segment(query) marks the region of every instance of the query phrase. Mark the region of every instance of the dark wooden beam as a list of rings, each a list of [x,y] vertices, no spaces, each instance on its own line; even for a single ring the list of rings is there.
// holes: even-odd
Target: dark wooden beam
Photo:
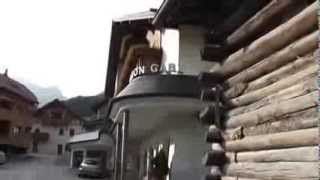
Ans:
[[[222,135],[221,130],[214,125],[211,125],[209,128],[209,130],[206,135],[206,142],[211,143],[223,143],[224,139]]]
[[[199,113],[199,117],[198,118],[202,124],[204,124],[209,125],[214,124],[215,111],[215,107],[212,105],[213,106],[209,106],[205,108]]]
[[[205,176],[204,180],[221,180],[221,175],[217,175],[209,174]]]
[[[228,48],[226,45],[219,43],[221,44],[216,43],[218,44],[207,44],[202,48],[200,52],[202,60],[206,61],[217,62],[222,62],[230,53]]]
[[[199,74],[198,79],[200,83],[203,87],[208,87],[208,88],[216,86],[218,84],[222,84],[224,81],[224,77],[219,73],[211,73],[203,72]]]
[[[202,163],[206,166],[219,166],[224,165],[227,161],[227,159],[224,151],[218,150],[213,150],[207,153],[206,154],[202,160]]]
[[[241,6],[218,27],[214,28],[213,35],[209,41],[212,42],[221,42],[225,40],[228,36],[244,23],[257,12],[266,5],[269,1],[270,0],[258,0],[260,1],[254,0],[243,0]]]

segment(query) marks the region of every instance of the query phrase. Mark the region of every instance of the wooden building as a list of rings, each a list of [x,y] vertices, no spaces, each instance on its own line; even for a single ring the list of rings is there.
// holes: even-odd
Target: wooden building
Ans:
[[[255,12],[251,10],[257,1],[246,0],[227,18],[223,19],[221,24],[209,27],[201,54],[204,60],[219,63],[211,67],[211,78],[218,74],[223,77],[222,89],[223,98],[220,102],[212,101],[223,108],[220,112],[223,127],[216,123],[209,128],[207,142],[212,143],[212,149],[204,159],[205,165],[211,167],[211,174],[205,178],[210,179],[226,179],[230,180],[241,179],[318,179],[318,157],[319,149],[318,115],[317,110],[318,106],[317,77],[318,65],[316,60],[318,46],[317,42],[319,34],[317,20],[318,5],[316,1],[271,0],[264,4]],[[179,25],[181,21],[195,25],[195,21],[203,25],[209,22],[208,16],[202,16],[198,19],[185,9],[194,7],[199,10],[193,3],[201,7],[201,3],[191,2],[177,7],[178,1],[167,0],[160,9],[154,20],[154,25],[165,26]],[[217,136],[217,128],[223,135],[225,142],[221,144],[227,154],[228,160],[224,165],[215,162],[216,153],[220,143],[211,136]],[[199,116],[205,119],[211,116]],[[185,13],[184,17],[176,15]]]
[[[160,150],[164,150],[167,157],[169,172],[163,172],[160,179],[187,180],[204,178],[208,180],[267,180],[274,179],[288,180],[297,179],[314,180],[319,179],[318,168],[319,139],[317,111],[318,103],[318,95],[316,82],[318,66],[316,59],[318,46],[317,2],[313,0],[267,0],[263,1],[237,0],[200,1],[192,0],[165,0],[158,10],[128,16],[113,21],[105,94],[109,101],[107,108],[107,119],[114,121],[114,126],[110,130],[116,138],[115,169],[115,179],[150,179],[149,173],[154,176],[152,159],[156,157]]]
[[[37,153],[48,154],[56,154],[61,155],[66,149],[66,144],[70,138],[77,134],[83,133],[82,123],[83,121],[81,117],[71,111],[61,100],[55,99],[37,110],[35,114],[36,120],[32,128],[35,133],[35,140],[33,146],[33,151]]]
[[[25,152],[29,148],[32,143],[32,136],[31,131],[33,120],[33,114],[36,110],[38,102],[34,94],[23,85],[9,77],[7,70],[4,74],[0,74],[0,149],[6,152],[17,151],[21,151]]]

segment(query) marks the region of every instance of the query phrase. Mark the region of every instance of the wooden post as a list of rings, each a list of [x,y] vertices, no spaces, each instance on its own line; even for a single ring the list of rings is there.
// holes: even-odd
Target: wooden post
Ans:
[[[122,146],[121,151],[121,163],[120,176],[120,180],[125,180],[126,178],[127,160],[127,141],[128,137],[129,119],[129,111],[124,111],[123,113],[122,136],[121,142]]]
[[[120,163],[121,157],[121,153],[120,155],[121,147],[121,132],[122,124],[118,124],[120,123],[116,124],[116,138],[115,155],[115,160],[114,164],[115,168],[114,173],[114,180],[119,180],[120,170],[121,161]]]

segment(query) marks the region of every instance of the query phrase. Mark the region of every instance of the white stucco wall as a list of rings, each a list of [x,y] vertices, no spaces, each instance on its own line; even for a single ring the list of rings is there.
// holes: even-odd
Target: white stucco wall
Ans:
[[[203,166],[201,161],[204,155],[210,148],[205,141],[205,133],[206,128],[199,123],[196,118],[191,118],[189,119],[175,119],[163,126],[158,129],[150,136],[142,141],[143,142],[140,147],[140,158],[142,158],[145,150],[149,147],[160,143],[164,140],[170,138],[170,142],[175,144],[175,153],[173,157],[171,175],[172,180],[189,180],[202,179],[207,169]]]
[[[176,70],[183,74],[190,75],[197,75],[201,72],[207,72],[214,66],[220,67],[219,63],[203,61],[200,53],[205,44],[204,37],[205,39],[205,30],[198,26],[180,25],[178,29],[162,29],[161,40],[161,45],[163,52],[162,65],[165,65],[167,69],[169,69],[168,64],[170,63],[175,64]]]
[[[182,74],[193,75],[197,75],[201,72],[208,72],[216,63],[201,60],[200,50],[204,47],[204,38],[205,32],[203,28],[196,26],[182,25],[180,26],[179,27],[180,36],[179,57],[179,65],[180,71],[184,73]]]
[[[58,127],[48,126],[44,126],[40,124],[34,124],[33,127],[33,133],[38,127],[40,131],[40,132],[44,132],[49,133],[49,139],[48,141],[43,143],[39,143],[38,148],[38,153],[40,154],[44,154],[57,155],[57,148],[58,144],[62,144],[63,146],[63,154],[65,151],[65,146],[68,141],[71,137],[69,134],[69,131],[71,128],[74,129],[75,134],[79,134],[83,132],[81,125],[70,125],[66,127]],[[59,129],[62,128],[64,129],[64,133],[63,135],[59,135]]]

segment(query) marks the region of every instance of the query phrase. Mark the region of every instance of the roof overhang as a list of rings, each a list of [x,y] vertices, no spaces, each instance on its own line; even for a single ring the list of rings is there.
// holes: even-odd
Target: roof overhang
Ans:
[[[71,138],[70,139],[67,144],[71,149],[78,148],[113,148],[114,146],[114,141],[110,134],[102,133],[99,130],[97,131],[75,135]]]

